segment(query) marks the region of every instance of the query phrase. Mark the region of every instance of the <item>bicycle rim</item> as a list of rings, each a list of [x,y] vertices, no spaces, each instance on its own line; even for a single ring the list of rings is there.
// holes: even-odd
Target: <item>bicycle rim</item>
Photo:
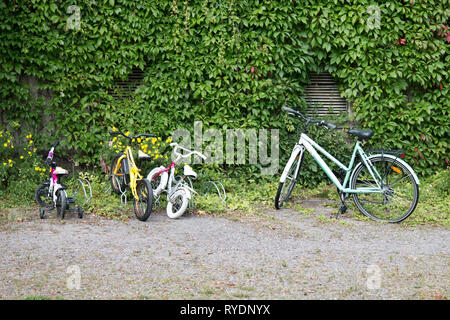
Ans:
[[[411,172],[404,166],[393,159],[381,157],[371,158],[371,163],[382,178],[382,193],[354,193],[353,196],[354,201],[359,210],[365,215],[376,221],[382,221],[394,223],[399,222],[405,219],[413,212],[417,205],[419,196],[419,188]],[[365,166],[361,165],[356,171],[351,183],[351,189],[368,188],[377,188],[376,183]]]

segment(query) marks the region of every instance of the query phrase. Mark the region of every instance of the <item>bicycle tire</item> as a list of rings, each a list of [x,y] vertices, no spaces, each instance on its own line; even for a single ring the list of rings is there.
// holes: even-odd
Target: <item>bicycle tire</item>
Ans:
[[[35,200],[39,205],[42,208],[49,208],[53,207],[53,200],[51,196],[49,196],[49,191],[50,183],[48,182],[44,182],[39,185],[35,191]]]
[[[395,223],[401,222],[411,215],[417,205],[419,198],[419,187],[415,180],[411,171],[401,163],[391,158],[378,156],[369,159],[381,176],[382,182],[383,193],[353,193],[353,200],[358,209],[366,216],[376,221]],[[367,169],[363,164],[359,164],[355,169],[351,182],[351,188],[354,189],[376,185]],[[399,211],[399,215],[394,215]]]
[[[121,194],[121,191],[124,192],[126,187],[126,175],[123,163],[120,162],[118,163],[119,158],[123,156],[123,153],[119,153],[113,160],[111,166],[111,170],[110,181],[112,190],[117,194]],[[117,174],[114,174],[115,169],[117,165],[120,165]]]
[[[144,178],[137,181],[136,184],[136,189],[137,195],[139,199],[134,198],[134,210],[136,218],[141,221],[146,221],[149,217],[152,211],[153,197],[153,193],[151,185],[148,180]]]
[[[57,216],[61,218],[62,221],[65,217],[66,210],[67,206],[67,197],[65,192],[63,191],[65,190],[58,190],[56,193],[57,198],[56,201]]]
[[[185,212],[189,204],[188,191],[183,188],[179,188],[181,189],[176,190],[172,196],[171,195],[171,200],[168,201],[166,209],[166,213],[169,218],[174,219],[181,217]]]
[[[279,184],[275,198],[275,209],[281,209],[283,205],[289,198],[298,179],[298,176],[300,172],[301,168],[303,162],[304,152],[301,152],[295,159],[292,163],[290,167],[285,181]],[[285,196],[283,196],[283,191],[287,192]],[[288,185],[285,183],[289,180]],[[292,175],[292,177],[289,176]]]

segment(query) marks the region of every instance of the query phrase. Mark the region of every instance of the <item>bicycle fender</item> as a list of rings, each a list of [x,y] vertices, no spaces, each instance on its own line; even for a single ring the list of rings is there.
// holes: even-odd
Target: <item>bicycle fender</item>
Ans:
[[[153,191],[153,193],[155,196],[160,194],[163,191],[167,184],[168,180],[168,173],[166,172],[162,172],[160,176],[161,178],[160,183]],[[160,171],[165,169],[166,168],[162,166],[152,169],[147,176],[147,179],[150,183],[152,180],[154,175],[158,173]]]
[[[284,183],[288,174],[289,170],[293,163],[295,159],[302,150],[302,147],[298,144],[297,143],[294,147],[292,152],[290,158],[287,163],[280,178],[280,183]]]
[[[393,155],[387,154],[375,154],[368,157],[369,160],[376,157],[382,157],[391,159],[401,164],[410,171],[417,185],[420,185],[420,182],[414,170],[413,170],[411,166],[401,159]],[[353,181],[352,180],[357,168],[364,164],[360,161],[355,167],[353,171],[349,180],[349,181]]]

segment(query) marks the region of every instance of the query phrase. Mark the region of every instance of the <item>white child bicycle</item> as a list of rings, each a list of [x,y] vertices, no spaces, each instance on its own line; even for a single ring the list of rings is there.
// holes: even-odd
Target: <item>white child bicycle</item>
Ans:
[[[181,217],[187,209],[189,202],[192,197],[192,195],[197,193],[190,187],[186,181],[186,176],[194,179],[198,176],[189,165],[185,164],[182,179],[176,180],[175,176],[175,166],[181,159],[191,157],[192,155],[196,155],[206,161],[206,156],[197,151],[192,151],[181,146],[176,143],[171,143],[170,146],[174,148],[175,159],[167,168],[163,166],[158,167],[151,170],[147,177],[152,186],[154,198],[158,198],[161,193],[166,192],[168,199],[166,210],[168,217],[173,219]],[[184,155],[177,150],[182,150],[186,152]]]

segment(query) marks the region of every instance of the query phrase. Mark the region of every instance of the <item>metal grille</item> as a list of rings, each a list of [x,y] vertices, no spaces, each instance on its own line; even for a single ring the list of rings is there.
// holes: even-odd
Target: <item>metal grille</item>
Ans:
[[[311,83],[306,87],[306,100],[309,106],[307,109],[307,114],[317,114],[322,116],[325,115],[338,114],[342,112],[349,112],[349,104],[341,95],[337,85],[332,76],[327,72],[318,74],[314,73],[310,74],[310,79]]]
[[[114,82],[114,86],[112,89],[108,89],[109,94],[113,96],[114,98],[118,99],[122,99],[129,98],[135,91],[140,84],[141,86],[144,76],[144,72],[138,68],[133,67],[132,72],[128,76],[128,80],[124,80],[116,79]]]

